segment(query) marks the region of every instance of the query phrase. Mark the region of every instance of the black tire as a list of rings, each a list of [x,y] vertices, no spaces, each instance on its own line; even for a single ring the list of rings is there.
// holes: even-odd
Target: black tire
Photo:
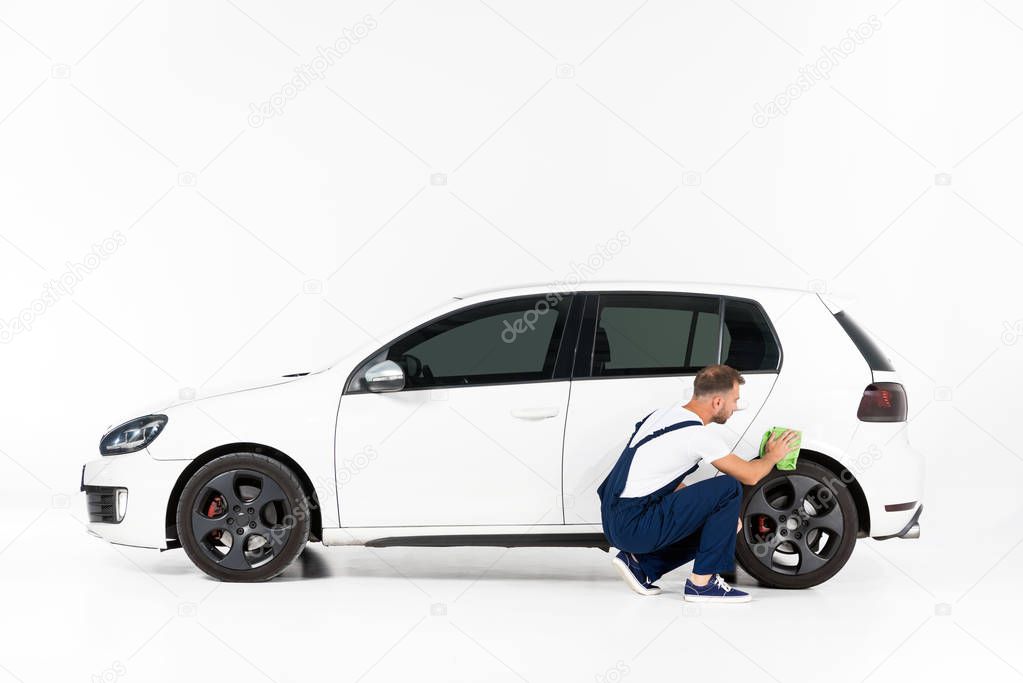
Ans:
[[[745,487],[740,514],[742,528],[737,537],[736,558],[739,565],[762,584],[776,588],[799,589],[817,585],[833,577],[846,563],[854,548],[859,525],[855,503],[847,488],[833,472],[813,462],[799,460],[797,470],[785,471],[774,469],[757,484]]]
[[[187,555],[197,567],[210,576],[223,581],[252,582],[269,580],[284,571],[300,554],[309,537],[311,501],[306,496],[298,479],[290,469],[276,460],[254,453],[237,453],[219,457],[199,469],[189,480],[183,490],[177,505],[176,522],[179,539]]]

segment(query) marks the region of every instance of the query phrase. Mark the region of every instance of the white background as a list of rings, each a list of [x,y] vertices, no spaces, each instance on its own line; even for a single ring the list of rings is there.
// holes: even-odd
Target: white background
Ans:
[[[720,3],[455,1],[286,4],[247,0],[56,3],[0,2],[0,371],[3,381],[0,439],[0,596],[0,681],[272,679],[384,680],[400,675],[451,680],[646,680],[659,676],[803,680],[811,672],[830,680],[937,678],[1006,679],[1023,675],[1015,579],[1023,567],[1017,396],[1011,388],[1021,373],[1021,185],[1023,9],[1011,2]],[[183,553],[119,549],[85,535],[79,469],[110,422],[146,403],[211,383],[313,369],[459,291],[506,283],[567,280],[621,230],[631,244],[586,276],[596,278],[710,280],[801,287],[846,296],[850,311],[881,339],[910,392],[911,438],[929,461],[920,540],[861,541],[847,567],[829,583],[801,593],[757,589],[749,607],[685,609],[678,593],[687,568],[662,580],[666,593],[649,600],[632,595],[597,549],[326,549],[315,545],[285,577],[261,586],[217,584],[191,567]],[[259,127],[250,126],[250,105],[268,100],[305,65],[361,21],[375,28]],[[754,126],[753,114],[872,16],[878,27],[764,126]],[[124,242],[91,268],[75,266],[111,236]],[[65,277],[73,285],[49,302],[39,303],[49,282]]]

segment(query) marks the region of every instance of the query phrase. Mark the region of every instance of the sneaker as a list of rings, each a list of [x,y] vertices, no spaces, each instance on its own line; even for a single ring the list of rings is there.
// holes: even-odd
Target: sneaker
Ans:
[[[747,593],[732,587],[719,575],[715,573],[705,586],[696,586],[687,578],[684,588],[684,600],[691,602],[705,602],[709,603],[720,602],[750,602],[751,596]]]
[[[612,559],[612,563],[632,590],[641,595],[655,595],[660,593],[661,589],[648,580],[634,555],[620,550]]]

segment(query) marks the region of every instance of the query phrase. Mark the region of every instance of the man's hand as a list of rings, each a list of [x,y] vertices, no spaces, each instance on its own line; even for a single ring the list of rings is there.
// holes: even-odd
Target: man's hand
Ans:
[[[677,491],[686,486],[685,484],[680,482],[678,486],[673,490],[676,491]]]
[[[792,430],[786,430],[784,433],[773,436],[769,439],[766,445],[763,459],[771,463],[772,465],[776,464],[784,458],[790,449],[797,436],[796,432]]]

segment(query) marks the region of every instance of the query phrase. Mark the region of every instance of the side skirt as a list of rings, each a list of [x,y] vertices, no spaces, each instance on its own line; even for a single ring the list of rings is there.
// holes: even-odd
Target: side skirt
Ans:
[[[372,547],[412,546],[417,547],[493,546],[498,547],[594,547],[608,550],[609,544],[599,525],[577,525],[577,531],[564,531],[565,525],[546,525],[538,527],[513,527],[503,529],[499,527],[393,527],[327,528],[323,530],[323,545],[360,545]]]

